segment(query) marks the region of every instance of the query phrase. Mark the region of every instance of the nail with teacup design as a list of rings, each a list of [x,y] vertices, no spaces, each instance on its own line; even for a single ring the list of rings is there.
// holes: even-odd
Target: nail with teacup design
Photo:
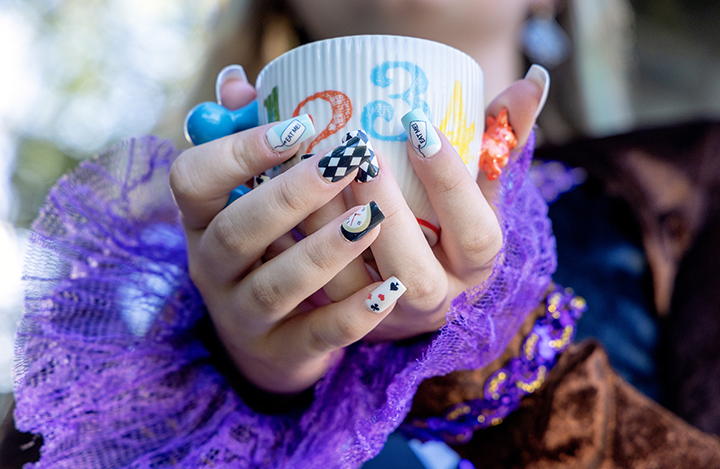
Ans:
[[[384,220],[385,216],[375,202],[371,201],[367,205],[360,207],[351,214],[341,225],[341,233],[345,239],[351,242],[356,242],[362,238]]]
[[[383,312],[401,297],[407,290],[405,286],[394,276],[392,276],[370,293],[365,301],[365,306],[368,311],[379,314]]]
[[[408,139],[418,155],[422,157],[427,158],[434,156],[440,149],[442,145],[441,141],[433,125],[421,109],[414,109],[403,116],[401,120],[408,135]]]
[[[281,152],[288,150],[311,137],[315,134],[315,129],[312,120],[308,114],[301,115],[276,124],[267,131],[266,136],[268,142],[271,148],[277,152]]]
[[[358,172],[357,178],[361,178],[357,182],[366,182],[377,176],[379,171],[376,158],[368,137],[363,130],[358,130],[347,134],[343,143],[328,153],[319,161],[318,166],[323,177],[330,182],[336,182],[342,179],[360,167],[362,173]]]

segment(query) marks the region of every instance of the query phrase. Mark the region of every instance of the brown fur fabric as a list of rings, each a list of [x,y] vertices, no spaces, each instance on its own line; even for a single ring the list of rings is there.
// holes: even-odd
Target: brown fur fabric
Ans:
[[[627,468],[647,469],[654,468],[720,468],[720,438],[702,433],[641,394],[620,378],[612,369],[604,352],[600,346],[589,341],[572,346],[565,352],[541,389],[523,399],[521,407],[498,426],[476,432],[470,443],[454,448],[465,458],[469,459],[478,468],[522,468],[529,469],[600,468],[604,469]],[[420,393],[415,399],[422,403],[423,397]],[[449,384],[446,379],[442,386]]]

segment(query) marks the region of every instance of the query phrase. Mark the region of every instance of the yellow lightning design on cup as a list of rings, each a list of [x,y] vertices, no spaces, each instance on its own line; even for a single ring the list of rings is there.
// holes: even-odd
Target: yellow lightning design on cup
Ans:
[[[471,156],[469,146],[475,136],[475,122],[467,128],[462,95],[462,87],[460,81],[455,81],[449,105],[439,127],[458,152],[464,163],[467,164]],[[451,123],[453,128],[450,131]]]

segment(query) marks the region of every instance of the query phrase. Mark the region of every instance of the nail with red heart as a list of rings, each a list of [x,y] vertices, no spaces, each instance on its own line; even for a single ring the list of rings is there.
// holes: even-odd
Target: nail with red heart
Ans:
[[[384,311],[399,299],[406,291],[406,287],[394,276],[392,276],[375,289],[367,298],[365,301],[365,307],[371,312],[380,314]]]

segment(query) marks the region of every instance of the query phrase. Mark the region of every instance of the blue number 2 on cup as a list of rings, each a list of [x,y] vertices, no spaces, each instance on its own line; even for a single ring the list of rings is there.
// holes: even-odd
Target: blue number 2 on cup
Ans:
[[[410,106],[410,109],[422,109],[425,114],[429,116],[429,105],[420,97],[428,90],[428,80],[424,71],[416,65],[410,62],[388,61],[374,67],[371,73],[371,80],[374,85],[384,88],[389,87],[394,81],[386,76],[389,70],[397,68],[405,69],[411,76],[410,86],[402,93],[388,95],[393,99],[401,99]],[[403,141],[407,139],[407,135],[404,131],[397,135],[381,135],[374,129],[374,122],[378,117],[390,122],[394,119],[394,107],[386,101],[376,100],[369,103],[364,107],[361,118],[362,127],[370,137],[385,141]]]

